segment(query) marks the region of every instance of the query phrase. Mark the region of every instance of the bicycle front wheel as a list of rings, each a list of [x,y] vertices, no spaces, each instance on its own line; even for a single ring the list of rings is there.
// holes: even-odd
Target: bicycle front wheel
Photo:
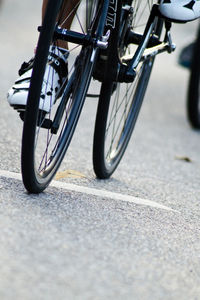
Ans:
[[[200,44],[200,24],[197,33],[196,39],[192,53],[190,76],[189,81],[187,97],[187,116],[190,123],[192,127],[196,129],[200,129],[200,58],[199,54]]]
[[[24,184],[27,190],[32,193],[38,193],[44,190],[51,181],[62,161],[69,145],[79,117],[91,78],[93,67],[95,63],[96,49],[94,45],[89,43],[84,42],[79,44],[80,36],[87,36],[88,39],[103,33],[103,28],[99,31],[100,23],[99,19],[101,6],[98,0],[93,1],[91,5],[91,0],[79,1],[74,1],[73,9],[65,11],[63,8],[66,2],[62,0],[55,1],[49,0],[38,43],[33,69],[24,123],[21,161],[22,159],[22,175]],[[53,73],[46,75],[46,70],[49,63],[49,48],[53,57],[52,49],[57,48],[52,46],[60,46],[63,32],[63,26],[69,21],[67,20],[73,17],[73,23],[70,30],[74,32],[71,36],[72,40],[66,40],[63,42],[68,49],[68,58],[66,68],[68,67],[68,75],[60,88],[56,92],[56,97],[51,99],[51,107],[49,112],[44,113],[41,108],[41,96],[45,104],[45,97],[52,95],[48,92],[44,93],[42,89],[44,82],[50,82],[51,86],[55,79]],[[86,26],[85,21],[85,12],[90,9],[90,18]]]
[[[154,60],[154,58],[149,58],[140,62],[136,70],[136,75],[134,81],[130,83],[115,82],[108,79],[102,83],[96,119],[93,148],[93,162],[94,170],[98,178],[105,179],[110,177],[117,167],[124,153],[129,141],[139,113],[148,83]],[[124,58],[129,55],[135,53],[137,46],[132,44],[127,46],[126,39],[128,33],[130,29],[142,36],[142,35],[153,5],[153,1],[143,0],[135,0],[133,6],[133,10],[129,17],[124,19],[121,16],[120,23],[120,33],[118,45],[118,55],[121,65],[124,61]],[[156,22],[152,33],[159,35],[161,25]],[[108,70],[111,70],[112,65],[109,65],[109,55],[108,57]],[[127,9],[128,5],[124,8]],[[110,55],[112,56],[112,50]],[[126,17],[126,12],[124,14]]]

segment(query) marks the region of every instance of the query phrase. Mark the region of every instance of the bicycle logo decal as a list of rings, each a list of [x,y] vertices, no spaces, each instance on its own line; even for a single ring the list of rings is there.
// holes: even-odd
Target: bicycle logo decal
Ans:
[[[116,23],[116,19],[117,5],[117,1],[115,0],[110,0],[108,11],[106,22],[106,26],[113,28],[115,28]]]

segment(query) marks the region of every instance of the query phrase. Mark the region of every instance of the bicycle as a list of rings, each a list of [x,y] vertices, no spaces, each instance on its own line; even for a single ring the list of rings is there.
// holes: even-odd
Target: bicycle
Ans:
[[[77,27],[69,30],[64,29],[59,19],[59,13],[62,8],[63,0],[49,0],[42,26],[39,30],[40,34],[34,64],[24,122],[21,157],[23,182],[27,190],[32,193],[38,193],[42,191],[48,186],[58,169],[68,148],[77,124],[92,77],[101,82],[101,87],[95,124],[93,148],[93,160],[94,170],[97,177],[105,179],[110,177],[117,167],[126,149],[132,133],[140,110],[156,55],[165,51],[172,52],[176,48],[172,42],[170,33],[171,23],[163,19],[158,10],[159,1],[147,0],[96,0],[92,1],[88,0],[80,1],[78,10],[76,12]],[[56,45],[58,40],[63,40],[69,43],[68,77],[57,94],[56,100],[49,114],[43,114],[39,109],[39,99],[50,45]],[[84,5],[88,18],[85,29],[84,15],[81,10]],[[161,40],[161,33],[165,23],[165,34]]]
[[[196,35],[196,38],[193,45],[192,44],[191,58],[190,73],[188,85],[187,98],[186,109],[187,107],[187,117],[192,128],[196,129],[200,129],[200,57],[199,53],[200,45],[200,23],[199,23]]]

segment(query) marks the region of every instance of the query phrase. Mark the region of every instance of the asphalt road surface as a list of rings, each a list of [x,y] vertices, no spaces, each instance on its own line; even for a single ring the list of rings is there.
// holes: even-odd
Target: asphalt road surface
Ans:
[[[17,76],[17,71],[21,63],[31,57],[37,41],[37,27],[40,23],[41,0],[5,0],[0,13],[0,34],[1,38],[0,55],[0,98],[1,102],[0,117],[0,266],[0,299],[30,300],[49,299],[90,300],[124,299],[149,300],[200,299],[200,137],[200,133],[191,129],[186,118],[185,99],[189,72],[177,64],[178,55],[182,47],[192,41],[196,30],[196,22],[183,25],[174,25],[172,32],[174,41],[177,45],[177,50],[173,55],[163,54],[157,58],[140,116],[128,149],[123,160],[111,179],[104,181],[96,180],[92,166],[92,140],[96,108],[96,100],[87,99],[78,127],[67,155],[55,180],[45,192],[39,195],[28,195],[21,181],[20,168],[20,155],[22,124],[16,112],[10,108],[6,101],[6,94]]]

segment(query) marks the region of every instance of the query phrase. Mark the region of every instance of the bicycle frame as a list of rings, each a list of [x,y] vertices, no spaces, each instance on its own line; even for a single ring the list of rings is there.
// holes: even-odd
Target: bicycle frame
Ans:
[[[144,60],[150,57],[154,57],[158,54],[166,51],[170,53],[175,50],[176,46],[172,42],[170,33],[171,23],[167,21],[165,21],[166,32],[165,37],[163,42],[160,41],[153,36],[153,38],[151,35],[154,25],[156,21],[161,22],[163,22],[162,17],[159,11],[158,6],[157,4],[154,4],[145,29],[144,34],[141,38],[141,41],[137,50],[134,56],[133,57],[128,59],[128,67],[125,76],[126,76],[125,80],[134,80],[135,76],[135,74],[134,70],[138,65],[141,60]],[[134,38],[134,34],[133,36],[133,41],[131,42],[135,42]]]
[[[140,35],[134,32],[129,33],[131,34],[128,43],[138,44],[138,47],[135,53],[124,57],[122,62],[126,62],[126,67],[119,63],[118,54],[116,53],[119,33],[120,29],[119,27],[120,19],[122,12],[118,10],[123,2],[126,11],[133,8],[131,7],[132,1],[112,0],[112,1],[104,0],[101,15],[101,22],[103,25],[106,19],[108,31],[111,27],[113,31],[112,52],[112,60],[111,62],[112,66],[118,65],[118,70],[112,70],[112,75],[108,74],[115,80],[121,82],[132,82],[135,77],[135,71],[140,61],[148,59],[150,57],[154,57],[158,54],[166,51],[170,53],[175,50],[176,46],[172,43],[170,31],[171,23],[165,20],[166,33],[163,41],[161,41],[152,34],[155,22],[163,23],[163,18],[158,9],[158,4],[154,4],[145,29],[144,34]],[[100,32],[96,33],[96,38],[91,38],[90,34],[82,34],[66,29],[56,28],[55,35],[55,39],[65,40],[65,41],[87,46],[92,46],[101,49],[107,49],[110,37],[108,32],[104,35]]]
[[[119,27],[119,18],[118,18],[114,35],[114,40],[113,44],[112,53],[113,58],[112,65],[116,65],[116,59],[118,62],[119,70],[115,72],[115,75],[112,75],[115,80],[119,82],[132,82],[135,78],[135,70],[140,62],[155,56],[160,53],[165,52],[170,53],[175,50],[176,46],[172,42],[170,31],[171,27],[171,22],[165,20],[165,27],[166,31],[165,36],[163,41],[161,41],[157,38],[156,33],[153,36],[152,34],[155,24],[155,22],[159,22],[161,31],[164,20],[158,9],[159,5],[158,4],[154,4],[151,11],[146,27],[143,34],[138,34],[132,30],[129,35],[128,44],[133,44],[138,45],[137,50],[133,53],[129,55],[123,57],[123,63],[127,63],[125,65],[119,62],[118,55],[116,52],[117,50],[118,36],[120,28]],[[125,10],[132,9],[132,7],[125,5]],[[122,15],[119,11],[117,15]]]
[[[108,42],[108,37],[107,35],[103,36],[103,24],[105,24],[108,13],[109,5],[110,1],[108,0],[104,0],[102,6],[101,16],[100,23],[102,25],[99,29],[99,30],[96,34],[95,38],[91,38],[90,34],[81,34],[71,30],[63,29],[62,29],[58,27],[55,29],[55,39],[58,39],[77,44],[87,46],[91,46],[104,49],[107,48]]]
[[[133,31],[130,32],[128,40],[128,44],[132,43],[138,45],[138,47],[135,53],[123,57],[123,62],[119,62],[118,51],[117,52],[120,32],[120,20],[123,14],[129,14],[129,11],[132,10],[132,0],[125,1],[123,0],[104,0],[101,15],[101,22],[103,25],[106,19],[106,26],[107,24],[106,34],[102,36],[103,30],[101,30],[96,34],[95,38],[91,38],[91,34],[82,34],[71,30],[63,29],[57,27],[55,31],[55,39],[59,39],[85,46],[91,46],[95,49],[103,49],[105,57],[109,51],[113,54],[109,56],[110,72],[107,72],[104,78],[106,80],[112,80],[118,82],[133,82],[135,78],[135,70],[140,62],[165,51],[171,52],[175,49],[175,45],[172,43],[170,33],[171,23],[166,21],[165,20],[166,30],[165,38],[162,43],[156,36],[152,36],[152,32],[156,21],[161,23],[161,29],[163,21],[158,9],[158,5],[155,4],[152,8],[144,33],[140,35]],[[47,128],[51,127],[53,133],[56,133],[59,127],[60,121],[66,104],[65,101],[61,102],[54,120],[51,124],[44,124]],[[122,3],[125,9],[121,11]],[[112,49],[109,49],[109,44],[112,45]],[[110,29],[112,33],[110,37]],[[101,81],[101,77],[97,79]],[[65,91],[66,94],[69,91]],[[126,64],[122,63],[126,62]]]

